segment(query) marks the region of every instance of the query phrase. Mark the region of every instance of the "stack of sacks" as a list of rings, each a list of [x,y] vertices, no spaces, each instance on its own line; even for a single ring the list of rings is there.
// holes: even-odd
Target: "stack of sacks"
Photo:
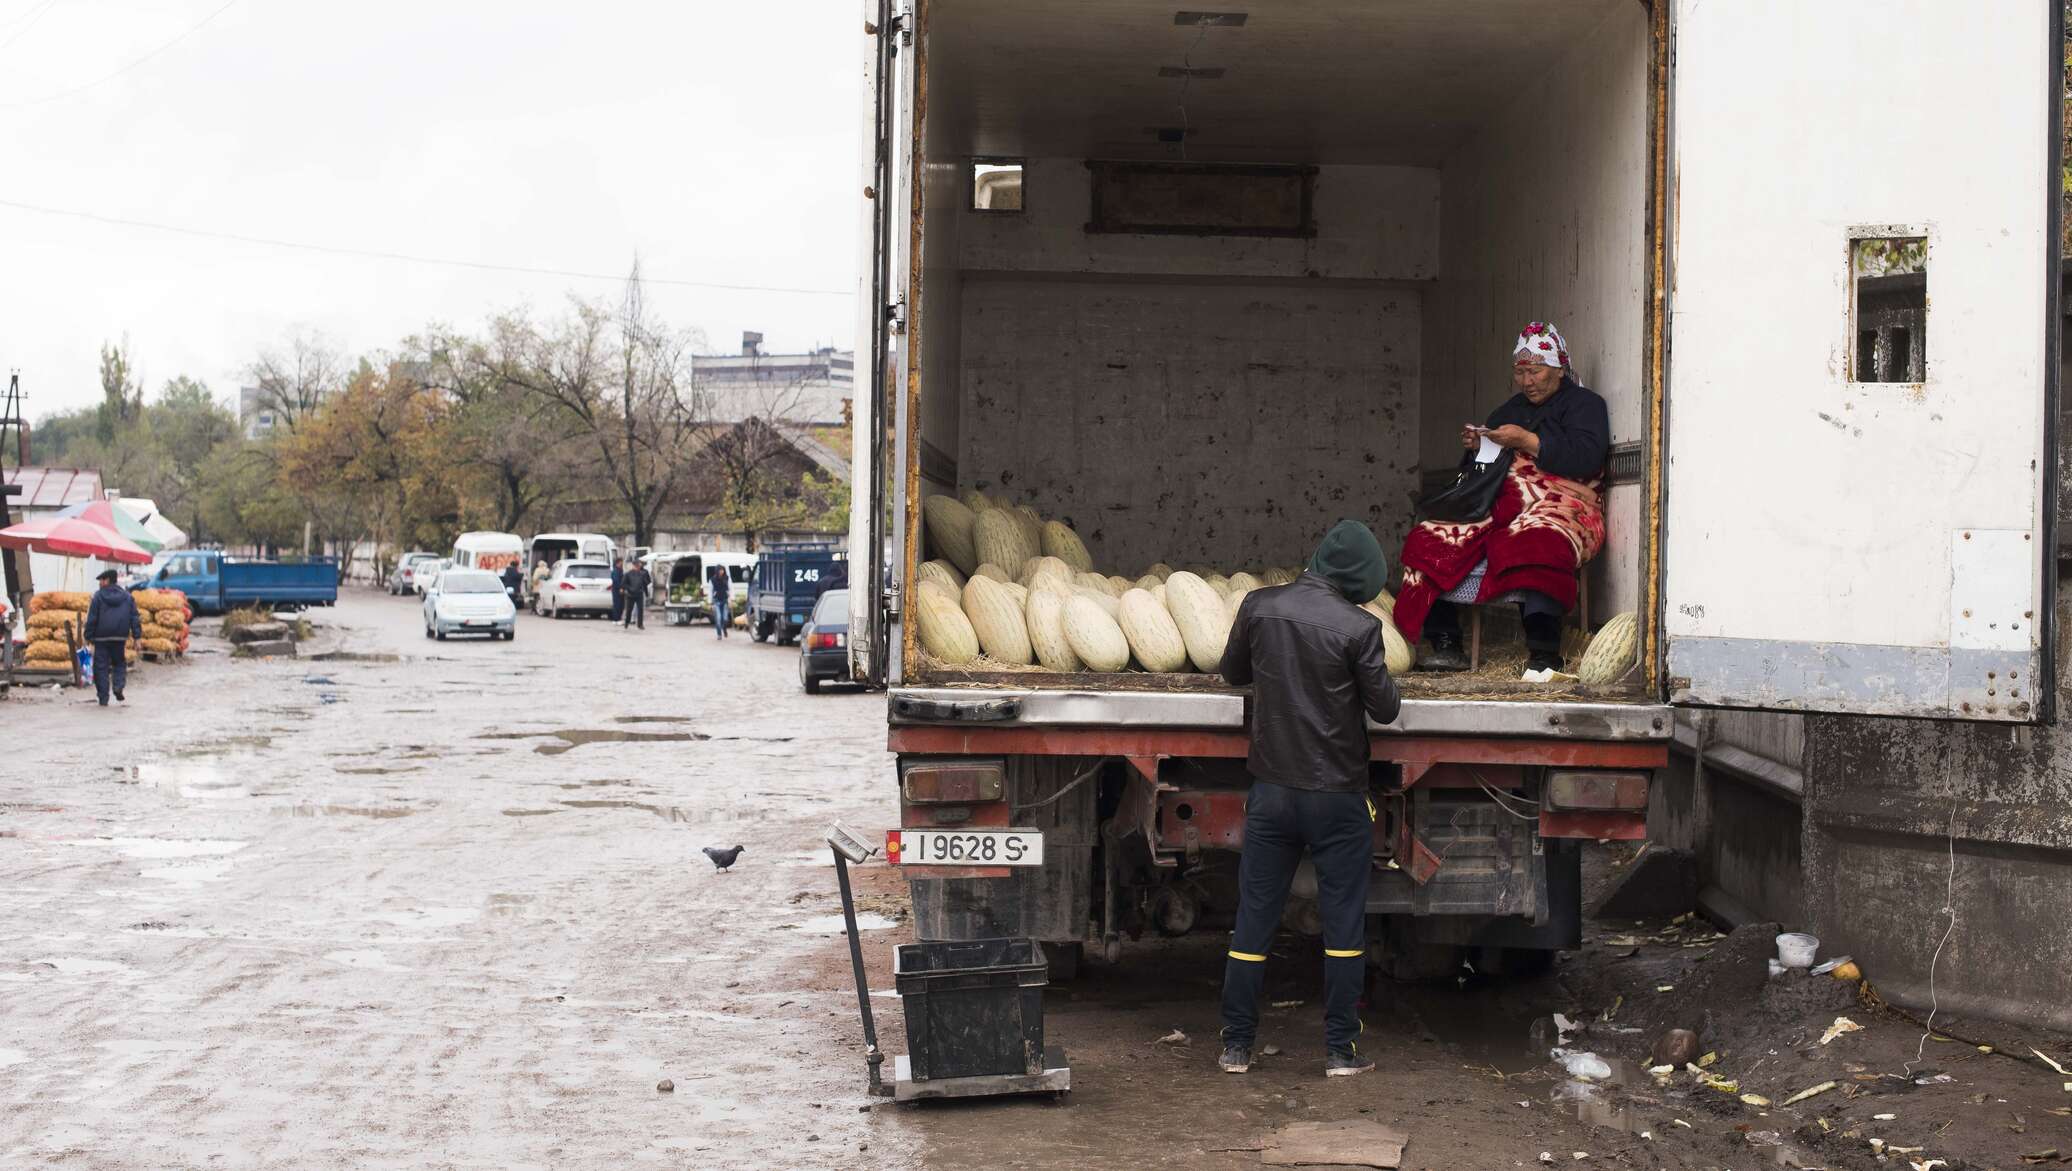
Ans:
[[[142,625],[141,647],[144,651],[156,654],[184,653],[188,647],[191,610],[182,591],[168,589],[141,589],[133,592]]]
[[[83,644],[83,625],[91,600],[91,594],[54,591],[33,594],[28,603],[29,616],[26,621],[29,638],[24,655],[24,664],[32,668],[66,668],[70,667],[73,647]],[[72,637],[69,645],[66,638],[68,629]]]

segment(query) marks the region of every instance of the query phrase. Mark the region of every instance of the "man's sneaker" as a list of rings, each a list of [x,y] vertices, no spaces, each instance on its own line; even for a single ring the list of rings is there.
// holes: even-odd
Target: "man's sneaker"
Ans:
[[[1430,649],[1420,654],[1415,666],[1420,670],[1439,672],[1461,672],[1469,669],[1470,663],[1456,635],[1433,635]]]
[[[1251,1046],[1232,1044],[1226,1046],[1220,1055],[1218,1063],[1223,1072],[1234,1074],[1241,1074],[1248,1071],[1252,1058]]]
[[[1375,1067],[1375,1061],[1352,1053],[1333,1052],[1328,1055],[1325,1072],[1327,1076],[1350,1076],[1372,1071]]]

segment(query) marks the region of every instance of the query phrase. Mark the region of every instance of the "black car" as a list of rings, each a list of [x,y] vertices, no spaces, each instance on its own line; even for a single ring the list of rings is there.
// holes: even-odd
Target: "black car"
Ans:
[[[847,682],[851,679],[847,643],[849,610],[848,591],[842,587],[820,594],[801,633],[800,673],[804,690],[809,694],[817,694],[823,681]]]

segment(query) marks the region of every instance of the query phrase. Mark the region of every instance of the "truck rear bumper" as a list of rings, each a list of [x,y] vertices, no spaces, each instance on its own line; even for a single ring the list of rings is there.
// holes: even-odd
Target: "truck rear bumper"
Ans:
[[[979,726],[966,721],[940,718],[941,705],[976,705],[1003,700],[1016,701],[987,712],[981,724],[989,728],[1100,728],[1131,731],[1165,729],[1222,729],[1242,736],[1247,697],[1240,693],[1189,693],[993,688],[893,688],[888,702],[896,740],[900,727],[933,725],[959,727]],[[1407,699],[1394,723],[1371,727],[1386,735],[1564,738],[1598,741],[1668,742],[1674,729],[1669,706],[1658,704]],[[916,713],[925,704],[932,710],[928,716]]]

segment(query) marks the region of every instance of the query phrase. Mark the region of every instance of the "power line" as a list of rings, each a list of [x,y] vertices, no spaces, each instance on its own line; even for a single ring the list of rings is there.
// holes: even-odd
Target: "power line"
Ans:
[[[175,46],[213,21],[225,11],[236,4],[238,0],[227,1],[178,35],[111,73],[71,89],[24,101],[0,104],[0,110],[20,109],[55,101],[75,95],[114,79],[142,65]]]
[[[47,207],[0,198],[0,207],[41,214],[203,238],[335,255],[502,272],[590,280],[624,281],[624,275],[434,257],[276,239],[109,216],[90,212]],[[852,296],[852,290],[734,284],[643,276],[643,282],[649,284],[726,291],[832,296]]]

